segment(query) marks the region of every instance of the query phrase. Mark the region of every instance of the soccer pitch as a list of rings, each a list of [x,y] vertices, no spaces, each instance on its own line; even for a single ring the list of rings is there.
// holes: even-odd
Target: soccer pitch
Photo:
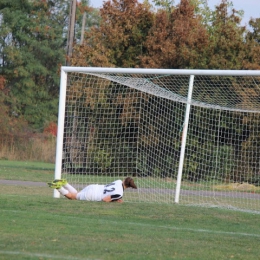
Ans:
[[[244,259],[258,259],[260,252],[259,246],[260,236],[259,214],[240,212],[222,209],[152,203],[110,203],[71,201],[64,199],[53,199],[51,190],[47,186],[29,186],[0,184],[0,259],[104,259]],[[0,179],[34,181],[47,182],[53,178],[53,169],[48,165],[33,163],[14,162],[0,161]]]

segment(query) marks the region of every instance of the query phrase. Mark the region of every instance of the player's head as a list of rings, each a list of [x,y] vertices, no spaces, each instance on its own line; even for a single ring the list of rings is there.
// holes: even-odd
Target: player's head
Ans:
[[[137,189],[137,187],[134,182],[134,180],[130,177],[126,177],[128,178],[125,178],[124,182],[124,186],[127,188],[131,187],[135,189]]]

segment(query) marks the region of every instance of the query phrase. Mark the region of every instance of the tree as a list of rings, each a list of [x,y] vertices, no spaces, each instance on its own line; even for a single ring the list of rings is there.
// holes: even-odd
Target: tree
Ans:
[[[23,115],[28,122],[36,128],[42,128],[46,121],[51,121],[57,118],[57,103],[59,80],[59,76],[58,71],[60,64],[64,63],[65,54],[64,23],[66,19],[67,1],[43,1],[15,0],[13,1],[2,1],[0,5],[0,13],[2,18],[1,25],[1,37],[0,41],[2,62],[1,73],[5,78],[7,91],[9,97],[5,99],[5,103],[9,106],[10,113],[14,113],[19,116]]]
[[[251,28],[252,29],[248,31],[246,35],[246,41],[245,48],[246,56],[243,63],[243,68],[246,69],[259,70],[260,68],[260,18],[256,18],[258,19],[252,19],[248,22]]]
[[[73,57],[73,65],[94,66],[106,66],[129,67],[134,67],[138,66],[140,62],[138,58],[145,50],[143,43],[144,42],[152,23],[153,17],[148,4],[141,4],[136,0],[113,0],[112,2],[108,1],[104,3],[103,8],[100,9],[101,21],[99,27],[92,27],[90,31],[86,33],[85,38],[84,46],[76,46]]]
[[[213,13],[213,18],[210,32],[210,43],[208,49],[208,69],[243,69],[243,62],[245,55],[244,35],[246,28],[240,26],[241,17],[241,13],[234,9],[231,10],[231,14],[228,13],[230,4],[227,0],[222,0],[219,6],[216,6],[216,9]]]
[[[208,36],[206,30],[202,24],[201,16],[194,14],[194,6],[187,0],[182,0],[180,4],[175,9],[171,9],[170,14],[165,10],[159,10],[156,14],[156,18],[145,43],[145,47],[147,48],[147,53],[141,57],[143,67],[164,68],[205,68],[206,65],[205,60],[206,57],[205,50],[208,43]]]

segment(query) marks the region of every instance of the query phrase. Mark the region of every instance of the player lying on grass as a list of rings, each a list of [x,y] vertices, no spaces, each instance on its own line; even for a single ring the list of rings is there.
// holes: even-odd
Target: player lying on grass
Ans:
[[[106,185],[93,184],[87,186],[79,192],[64,179],[56,180],[52,182],[48,183],[49,187],[52,188],[57,189],[60,193],[62,195],[69,199],[74,200],[98,201],[111,202],[115,201],[119,202],[123,202],[122,199],[125,188],[132,188],[137,189],[133,179],[130,177],[128,177],[123,180],[117,180],[111,183]]]

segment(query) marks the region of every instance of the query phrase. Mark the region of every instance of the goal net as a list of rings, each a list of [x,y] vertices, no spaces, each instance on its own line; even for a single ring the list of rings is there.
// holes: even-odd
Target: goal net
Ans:
[[[55,178],[65,178],[79,190],[89,184],[105,184],[117,179],[123,179],[128,176],[132,176],[138,186],[138,190],[126,189],[124,196],[124,201],[171,203],[225,207],[243,210],[260,212],[260,71],[228,71],[133,69],[97,68],[62,67],[60,96]],[[58,197],[57,191],[53,196]]]

